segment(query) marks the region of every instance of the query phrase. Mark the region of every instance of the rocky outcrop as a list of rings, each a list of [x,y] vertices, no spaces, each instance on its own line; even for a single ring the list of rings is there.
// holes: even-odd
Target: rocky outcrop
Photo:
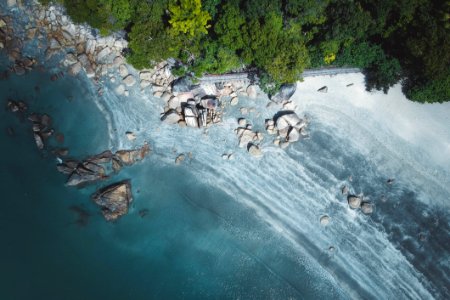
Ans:
[[[126,180],[105,187],[99,190],[91,196],[95,203],[101,207],[102,214],[107,221],[114,221],[128,212],[129,206],[133,199],[132,196],[131,185],[130,181]]]
[[[150,148],[148,144],[145,144],[144,146],[139,149],[135,150],[121,150],[117,151],[114,155],[114,158],[118,160],[122,165],[129,166],[134,164],[135,163],[144,159],[150,151]]]
[[[148,144],[144,144],[142,147],[134,150],[120,150],[113,154],[112,152],[108,150],[96,155],[88,157],[82,161],[70,160],[66,160],[57,165],[57,170],[64,174],[69,175],[66,185],[80,187],[101,180],[108,178],[111,175],[106,171],[111,169],[115,172],[119,172],[123,166],[129,166],[144,159],[150,151],[150,148]]]
[[[306,120],[299,118],[295,112],[291,111],[281,111],[275,115],[273,119],[268,119],[265,124],[267,132],[272,135],[277,135],[274,143],[280,145],[280,147],[285,148],[291,143],[297,142],[302,138],[307,136],[306,130],[307,124]]]
[[[89,162],[83,162],[79,164],[76,167],[69,176],[69,177],[66,183],[67,186],[82,186],[99,180],[106,179],[107,177],[105,169],[101,166],[97,164]],[[67,168],[67,165],[61,164],[60,168]]]
[[[49,116],[45,114],[41,115],[41,114],[32,113],[28,118],[28,120],[32,122],[32,128],[35,142],[39,150],[40,150],[44,149],[45,145],[44,141],[50,137],[52,134],[53,136],[54,131],[51,127],[52,120]]]

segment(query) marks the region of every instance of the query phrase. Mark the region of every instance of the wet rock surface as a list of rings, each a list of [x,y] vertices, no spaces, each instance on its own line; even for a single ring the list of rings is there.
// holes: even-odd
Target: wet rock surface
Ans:
[[[133,199],[132,197],[131,184],[129,180],[125,180],[117,183],[112,184],[100,189],[92,195],[92,199],[95,203],[101,207],[101,211],[104,217],[108,221],[114,221],[128,212],[129,206]]]

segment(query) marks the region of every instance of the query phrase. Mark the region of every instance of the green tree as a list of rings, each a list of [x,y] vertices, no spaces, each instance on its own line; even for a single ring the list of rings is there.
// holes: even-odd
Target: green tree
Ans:
[[[174,36],[181,34],[185,34],[189,35],[193,37],[203,34],[207,34],[207,28],[211,27],[207,23],[212,19],[208,12],[202,10],[201,0],[179,0],[177,1],[173,1],[169,4],[170,18],[169,22],[172,26],[171,31]]]
[[[229,1],[223,8],[223,12],[214,27],[214,30],[218,37],[219,42],[224,46],[230,49],[237,50],[241,50],[244,46],[244,38],[243,33],[246,22],[244,15],[242,14],[238,5],[238,1]]]

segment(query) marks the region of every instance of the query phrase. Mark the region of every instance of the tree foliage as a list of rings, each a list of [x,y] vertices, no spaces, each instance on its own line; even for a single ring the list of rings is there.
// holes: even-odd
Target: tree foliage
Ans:
[[[139,68],[151,66],[161,60],[173,57],[179,61],[176,73],[194,72],[198,77],[205,73],[221,73],[241,69],[244,64],[248,67],[258,69],[263,86],[269,90],[284,82],[297,81],[305,67],[354,66],[364,69],[368,89],[388,90],[395,82],[402,81],[404,94],[412,100],[424,102],[448,101],[450,92],[450,2],[446,0],[225,0],[54,0],[64,5],[75,22],[87,22],[104,34],[117,30],[127,30],[129,42],[128,61]]]
[[[182,33],[187,34],[193,37],[202,34],[207,34],[207,29],[211,26],[207,24],[211,19],[211,17],[207,11],[202,10],[201,0],[179,0],[177,1],[173,1],[169,4],[168,8],[170,12],[170,18],[169,23],[171,24],[172,28],[171,32],[176,36]]]

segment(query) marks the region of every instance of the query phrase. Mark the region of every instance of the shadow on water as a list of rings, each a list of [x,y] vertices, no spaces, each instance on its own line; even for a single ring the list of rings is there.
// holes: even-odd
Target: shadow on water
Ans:
[[[91,215],[87,209],[80,205],[73,205],[69,207],[69,210],[73,212],[76,216],[76,220],[71,224],[75,224],[79,226],[80,227],[84,227],[88,225]]]

